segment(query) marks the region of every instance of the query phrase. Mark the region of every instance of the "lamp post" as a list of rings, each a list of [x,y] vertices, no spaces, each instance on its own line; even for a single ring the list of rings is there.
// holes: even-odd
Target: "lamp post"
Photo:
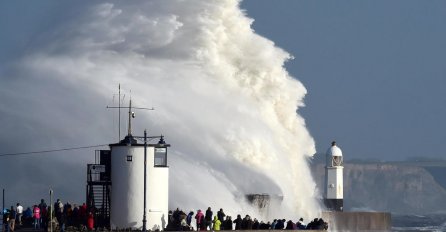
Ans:
[[[144,139],[144,182],[143,187],[144,185],[144,191],[143,196],[144,194],[143,205],[143,221],[142,219],[143,224],[142,231],[146,232],[147,230],[147,225],[146,227],[147,221],[146,209],[147,207],[147,202],[146,198],[147,194],[147,146],[148,148],[147,140],[149,139],[160,138],[160,140],[157,144],[161,144],[162,147],[170,146],[171,145],[166,145],[162,135],[160,136],[147,136],[147,132],[148,131],[144,130],[144,136],[133,136],[133,138]],[[167,158],[165,158],[164,162],[167,162]]]
[[[142,231],[144,232],[148,231],[146,229],[146,221],[147,223],[146,216],[146,187],[147,169],[147,133],[145,129],[144,132],[144,202],[143,200],[144,204],[143,221],[143,226]]]
[[[50,232],[53,232],[53,222],[52,224],[53,220],[53,205],[52,201],[53,191],[52,189],[49,190],[50,198]]]
[[[5,189],[3,189],[2,202],[2,217],[5,212]],[[5,223],[2,219],[2,231],[6,230],[5,229],[5,227],[4,223]]]

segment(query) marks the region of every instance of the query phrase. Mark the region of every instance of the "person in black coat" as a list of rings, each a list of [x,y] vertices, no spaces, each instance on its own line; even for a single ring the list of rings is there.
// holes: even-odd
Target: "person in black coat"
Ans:
[[[207,209],[205,214],[206,228],[209,228],[209,230],[213,230],[212,225],[213,215],[213,211],[212,213],[211,207],[207,207],[209,208]]]
[[[235,224],[235,230],[241,230],[242,228],[242,224],[243,218],[242,220],[240,213],[238,216],[237,214],[237,218],[232,222]]]
[[[289,230],[293,230],[294,228],[294,224],[293,226],[294,222],[293,224],[292,220],[289,220],[287,223],[286,228],[284,229]]]
[[[254,219],[252,227],[252,230],[259,230],[260,228],[260,224],[258,220],[256,219]]]
[[[285,222],[286,220],[284,219],[280,220],[282,219],[278,219],[277,222],[276,226],[275,227],[276,230],[283,230],[285,227]]]
[[[226,216],[226,219],[223,224],[224,224],[224,230],[233,230],[233,222],[231,216]]]
[[[219,219],[222,223],[224,220],[225,215],[226,217],[225,213],[224,213],[222,208],[220,208],[220,209],[217,213],[218,220]]]

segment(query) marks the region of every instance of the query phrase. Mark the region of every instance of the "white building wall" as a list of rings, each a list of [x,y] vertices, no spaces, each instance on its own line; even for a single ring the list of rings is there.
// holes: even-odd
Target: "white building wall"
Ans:
[[[144,198],[144,146],[111,146],[111,178],[112,182],[111,193],[111,210],[110,221],[112,229],[119,228],[127,228],[142,229]],[[154,228],[162,230],[166,225],[168,212],[168,167],[154,167],[154,147],[147,147],[147,182],[146,180],[147,190],[146,201],[147,229],[152,229]],[[127,161],[127,156],[132,156],[132,161]]]
[[[327,167],[327,179],[326,194],[326,199],[343,199],[343,167],[341,166],[338,166],[334,167]]]
[[[168,167],[154,167],[154,148],[150,146],[150,154],[153,154],[148,158],[147,189],[147,229],[152,231],[157,230],[161,230],[166,227],[168,220],[168,195],[169,197],[168,189],[169,171]]]

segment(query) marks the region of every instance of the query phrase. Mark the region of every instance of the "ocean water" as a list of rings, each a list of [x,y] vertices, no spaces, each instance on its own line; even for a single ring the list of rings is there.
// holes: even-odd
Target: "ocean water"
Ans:
[[[417,215],[404,215],[392,214],[392,231],[423,231],[442,232],[446,231],[446,214],[439,214]]]

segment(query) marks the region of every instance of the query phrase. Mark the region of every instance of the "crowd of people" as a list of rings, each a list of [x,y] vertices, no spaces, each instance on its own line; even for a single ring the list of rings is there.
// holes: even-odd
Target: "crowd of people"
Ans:
[[[234,219],[229,215],[227,215],[221,208],[215,215],[210,206],[204,213],[199,209],[195,214],[192,210],[187,214],[178,208],[173,211],[169,211],[168,219],[168,223],[165,229],[167,231],[190,231],[195,230],[199,231],[240,230],[328,230],[328,223],[321,218],[316,218],[305,225],[303,218],[296,220],[276,219],[266,222],[257,220],[256,218],[252,218],[248,215],[242,218],[240,214]],[[49,231],[51,218],[53,221],[53,229],[57,231],[64,232],[66,227],[71,226],[83,230],[94,230],[94,219],[93,212],[89,211],[85,203],[81,205],[71,204],[68,202],[64,204],[58,199],[53,206],[48,206],[42,198],[40,204],[25,208],[19,203],[14,207],[13,205],[3,213],[4,232],[14,232],[17,227],[25,226],[32,227],[37,230]],[[53,211],[52,218],[50,212]],[[195,224],[192,223],[195,218]]]
[[[183,211],[177,208],[175,211],[169,211],[168,223],[165,230],[170,231],[190,231],[195,230],[200,231],[213,230],[211,231],[228,230],[328,230],[328,223],[321,218],[317,218],[305,225],[303,218],[295,221],[283,219],[275,219],[271,222],[260,221],[255,218],[253,219],[247,214],[243,219],[240,214],[234,219],[230,216],[224,213],[223,209],[220,209],[215,215],[210,206],[205,212],[197,209],[196,215],[192,210],[187,214]],[[193,219],[195,219],[195,225],[191,224]]]
[[[64,204],[58,199],[53,206],[48,206],[42,198],[41,202],[31,207],[24,208],[20,203],[17,203],[16,207],[12,206],[3,212],[3,219],[4,231],[9,232],[14,232],[16,228],[24,226],[28,227],[32,227],[37,230],[43,230],[47,232],[52,218],[53,229],[62,232],[64,232],[67,226],[72,226],[77,228],[81,228],[83,227],[89,230],[93,230],[94,226],[94,220],[93,213],[88,211],[85,203],[81,205],[71,204],[68,202]]]

